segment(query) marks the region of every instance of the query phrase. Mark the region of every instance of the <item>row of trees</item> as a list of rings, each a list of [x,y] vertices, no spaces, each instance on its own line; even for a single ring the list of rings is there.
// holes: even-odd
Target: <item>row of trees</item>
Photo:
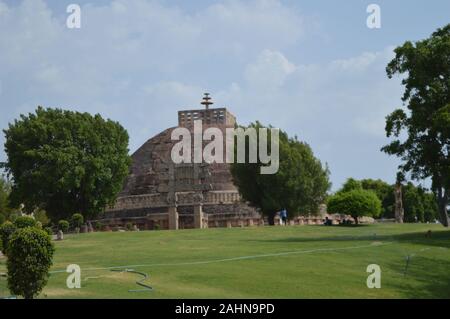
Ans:
[[[332,213],[342,213],[346,212],[356,218],[363,215],[367,216],[387,218],[395,218],[395,198],[394,194],[395,186],[378,179],[378,180],[369,179],[357,180],[350,177],[336,193],[336,194],[328,199],[328,211]],[[438,209],[435,197],[433,193],[420,186],[416,186],[410,182],[402,186],[402,200],[404,211],[404,222],[432,222],[439,217]],[[358,204],[353,203],[357,197],[359,200]],[[367,208],[359,207],[356,205],[366,205]],[[353,207],[350,209],[341,205],[347,205]]]
[[[260,168],[263,163],[236,164],[232,165],[231,170],[235,182],[242,196],[253,205],[257,207],[273,221],[274,214],[282,208],[286,208],[292,217],[300,213],[306,214],[315,213],[319,204],[325,201],[330,185],[328,168],[315,157],[309,145],[298,140],[297,137],[289,138],[286,132],[281,131],[279,144],[280,152],[280,164],[279,173],[272,175],[260,175]],[[418,221],[432,221],[438,216],[438,212],[435,194],[408,182],[403,187],[403,203],[405,211],[405,221],[409,222]],[[355,189],[373,191],[381,202],[381,209],[380,213],[364,211],[365,215],[380,216],[386,218],[394,218],[395,211],[394,185],[389,184],[381,180],[365,179],[359,181],[350,178],[338,192],[339,195]],[[10,199],[14,188],[19,190],[20,186],[13,188],[10,182],[2,178],[0,182],[0,223],[7,219],[14,220],[19,213]],[[81,226],[85,217],[81,214],[75,214],[69,217],[67,212],[59,214],[52,213],[53,218],[61,216],[73,223],[76,218],[74,228]],[[51,223],[44,209],[35,209],[34,214],[36,219],[44,226]],[[32,207],[39,207],[56,206],[55,202],[48,204],[42,199]],[[248,126],[258,129],[263,127],[262,123],[257,122]],[[329,212],[339,212],[332,200]],[[56,227],[65,229],[69,227],[60,226],[66,223],[63,219]],[[249,153],[247,148],[247,157]]]

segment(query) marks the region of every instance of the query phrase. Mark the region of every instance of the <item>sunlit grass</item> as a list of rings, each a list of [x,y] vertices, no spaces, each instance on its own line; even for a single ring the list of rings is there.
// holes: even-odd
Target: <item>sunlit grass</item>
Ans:
[[[68,235],[64,241],[55,242],[56,250],[50,280],[40,297],[45,298],[450,298],[450,231],[439,225],[415,224],[379,224],[359,227],[321,226],[257,227],[249,228],[130,232],[120,233],[99,233]],[[66,284],[67,273],[53,273],[64,269],[70,264],[80,264],[82,271],[82,289],[67,289]],[[139,292],[128,291],[141,288],[134,283],[141,278],[138,274],[91,268],[103,268],[125,266],[147,273],[150,277],[147,283],[153,287],[153,291]],[[366,287],[367,264],[379,264],[382,271],[382,289],[370,289]],[[0,279],[0,294],[7,295],[5,279]],[[0,260],[0,272],[5,271],[5,258]],[[405,274],[406,258],[409,254],[411,262]],[[433,231],[430,239],[424,235],[429,229]]]

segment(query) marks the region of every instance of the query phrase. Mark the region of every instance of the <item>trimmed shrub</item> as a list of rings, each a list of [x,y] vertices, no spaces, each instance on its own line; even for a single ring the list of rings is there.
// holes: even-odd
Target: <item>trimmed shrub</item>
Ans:
[[[132,223],[127,223],[126,225],[126,229],[129,231],[130,231],[134,228],[133,227]]]
[[[84,218],[82,214],[77,213],[72,215],[71,220],[72,227],[77,228],[81,228],[84,222]]]
[[[12,222],[6,221],[0,227],[0,237],[1,249],[4,254],[5,254],[10,240],[12,235],[17,229],[17,228]]]
[[[65,233],[69,230],[69,226],[70,226],[68,221],[64,220],[60,220],[58,223],[58,230],[60,230],[64,232]]]
[[[54,247],[48,234],[42,230],[34,227],[26,227],[15,232],[11,238],[7,251],[7,275],[8,287],[12,294],[19,295],[27,299],[31,299],[38,295],[47,283],[49,274],[47,273],[52,264],[52,259],[54,251]]]
[[[29,216],[20,216],[15,219],[14,224],[18,229],[29,227],[35,227],[36,225],[36,221],[33,217]]]

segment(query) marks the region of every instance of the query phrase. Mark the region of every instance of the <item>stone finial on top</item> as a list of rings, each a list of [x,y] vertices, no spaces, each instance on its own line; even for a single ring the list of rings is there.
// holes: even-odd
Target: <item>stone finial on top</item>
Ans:
[[[204,105],[206,109],[209,109],[209,106],[213,104],[214,104],[211,100],[210,94],[208,93],[204,93],[204,96],[200,104]]]

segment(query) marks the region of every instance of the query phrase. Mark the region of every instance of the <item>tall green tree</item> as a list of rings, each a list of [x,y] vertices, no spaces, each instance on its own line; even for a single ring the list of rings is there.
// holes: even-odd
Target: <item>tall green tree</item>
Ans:
[[[312,150],[308,144],[299,141],[296,137],[290,139],[285,132],[280,131],[279,138],[279,168],[276,174],[261,174],[260,169],[263,164],[258,159],[258,163],[249,163],[248,157],[249,151],[248,142],[247,146],[245,163],[235,163],[231,165],[231,172],[235,183],[243,199],[249,202],[254,206],[259,208],[263,214],[269,217],[269,223],[272,224],[276,212],[284,208],[288,210],[289,217],[301,214],[317,213],[318,205],[324,202],[327,190],[330,188],[329,171],[314,155]],[[252,124],[248,127],[258,129],[264,126],[257,122]]]
[[[355,224],[358,224],[358,217],[364,216],[377,217],[381,214],[381,202],[373,191],[355,188],[347,191],[339,192],[332,196],[328,199],[327,208],[330,213],[335,214],[343,214],[352,216],[355,221]]]
[[[87,218],[94,216],[114,201],[128,172],[130,161],[128,153],[128,133],[119,123],[104,119],[100,116],[64,110],[38,107],[36,111],[27,115],[22,115],[4,131],[6,140],[5,149],[8,159],[4,166],[13,182],[10,198],[13,204],[23,203],[26,211],[30,212],[37,208],[44,209],[52,220],[67,218],[76,213],[80,212]]]
[[[391,143],[383,147],[383,151],[389,154],[399,156],[403,162],[400,166],[401,171],[410,173],[413,179],[420,179],[431,178],[433,191],[436,195],[441,223],[447,228],[449,224],[449,218],[447,211],[450,195],[450,37],[450,24],[434,32],[429,38],[413,43],[408,41],[395,49],[395,57],[388,65],[386,69],[389,79],[395,74],[405,74],[402,82],[405,87],[405,91],[402,99],[408,110],[398,109],[386,117],[386,136],[395,138]],[[402,132],[406,132],[406,138],[402,138]]]

